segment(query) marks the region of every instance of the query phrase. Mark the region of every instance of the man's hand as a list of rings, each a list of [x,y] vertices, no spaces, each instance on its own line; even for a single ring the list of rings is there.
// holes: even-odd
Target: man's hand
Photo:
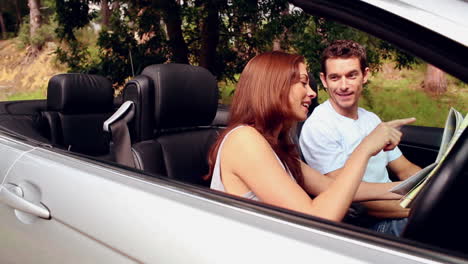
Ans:
[[[400,130],[402,126],[412,123],[417,120],[415,119],[417,118],[411,117],[412,118],[399,119],[386,122],[383,122],[389,126],[398,130]]]
[[[383,219],[392,218],[403,218],[408,217],[410,210],[409,208],[402,208],[399,204],[399,200],[380,200],[376,201],[372,201],[364,202],[359,203],[366,207],[369,215],[374,217]]]
[[[413,118],[405,118],[407,119],[402,119],[385,122],[380,123],[361,143],[362,147],[366,149],[371,155],[375,155],[382,150],[387,151],[392,150],[399,144],[402,134],[399,130],[402,126],[413,122],[417,119]]]
[[[388,151],[394,149],[399,143],[401,139],[402,134],[400,131],[401,127],[408,124],[412,123],[417,120],[415,119],[417,118],[413,117],[409,118],[394,120],[388,122],[384,122],[385,125],[389,126],[392,132],[392,138],[390,139],[390,143],[389,143],[384,147],[383,151]]]

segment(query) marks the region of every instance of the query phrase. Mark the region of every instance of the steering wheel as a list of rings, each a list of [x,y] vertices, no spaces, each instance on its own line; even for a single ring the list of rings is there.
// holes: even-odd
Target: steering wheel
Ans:
[[[439,169],[430,179],[413,202],[407,225],[401,237],[403,237],[447,249],[457,251],[467,255],[468,221],[468,211],[466,207],[468,200],[468,129],[465,129]]]

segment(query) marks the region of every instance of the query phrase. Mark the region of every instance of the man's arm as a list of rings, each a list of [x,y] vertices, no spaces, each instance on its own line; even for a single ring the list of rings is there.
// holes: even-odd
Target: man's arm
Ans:
[[[375,217],[380,218],[401,218],[408,217],[409,209],[403,208],[399,205],[399,200],[378,200],[374,201],[360,202],[368,210],[368,214]],[[333,171],[324,175],[330,176],[332,178],[334,178],[339,175],[339,174],[342,169],[337,170]]]
[[[392,161],[387,165],[390,170],[401,180],[404,180],[408,178],[416,173],[422,169],[418,166],[408,161],[403,155],[398,158]]]
[[[401,208],[399,200],[380,200],[378,201],[373,201],[363,202],[359,203],[367,208],[367,214],[373,216],[377,218],[404,218],[408,217],[410,208]]]

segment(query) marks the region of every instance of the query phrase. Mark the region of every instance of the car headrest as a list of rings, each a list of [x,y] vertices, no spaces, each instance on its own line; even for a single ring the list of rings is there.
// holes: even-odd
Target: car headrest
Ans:
[[[154,135],[154,104],[155,94],[152,80],[148,76],[138,75],[133,79],[126,83],[123,92],[123,101],[130,101],[134,102],[135,112],[134,118],[129,122],[129,128],[132,142],[138,142],[150,139],[152,139]]]
[[[49,80],[47,94],[47,111],[56,111],[68,114],[102,113],[112,111],[113,107],[113,90],[111,82],[106,78],[102,76],[86,74],[72,73],[68,73],[64,74],[59,74],[54,76]]]
[[[146,67],[141,74],[147,76],[153,81],[155,92],[155,104],[154,117],[156,129],[161,129],[200,126],[210,125],[215,116],[218,103],[218,95],[217,82],[215,78],[209,71],[202,67],[183,64],[160,64]]]

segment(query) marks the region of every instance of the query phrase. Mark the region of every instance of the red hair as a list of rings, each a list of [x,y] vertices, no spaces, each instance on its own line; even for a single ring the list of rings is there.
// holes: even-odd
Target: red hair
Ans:
[[[296,147],[291,138],[291,130],[294,124],[291,120],[291,112],[289,100],[289,94],[292,84],[299,82],[299,64],[305,62],[302,56],[289,54],[277,51],[272,52],[264,53],[256,56],[248,62],[241,75],[235,91],[231,107],[229,123],[227,129],[222,133],[213,146],[209,153],[208,159],[210,171],[206,178],[212,177],[214,167],[219,146],[227,133],[234,128],[240,125],[247,125],[251,126],[264,136],[280,159],[287,167],[298,183],[303,186],[303,177],[299,162],[300,158]],[[277,139],[274,137],[274,133],[281,125],[281,130]]]

